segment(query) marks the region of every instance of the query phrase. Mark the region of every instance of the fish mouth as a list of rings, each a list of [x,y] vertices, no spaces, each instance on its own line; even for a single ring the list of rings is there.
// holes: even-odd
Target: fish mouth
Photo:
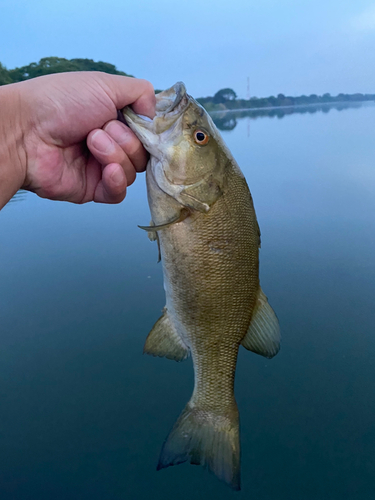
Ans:
[[[156,116],[159,116],[174,112],[179,105],[186,94],[186,88],[183,82],[178,82],[170,88],[156,95]]]
[[[147,118],[136,114],[128,105],[120,111],[126,123],[142,142],[147,149],[155,140],[155,134],[159,136],[173,125],[183,113],[189,104],[189,99],[186,92],[186,88],[183,82],[178,82],[170,88],[156,95],[156,101],[155,116],[153,120]]]

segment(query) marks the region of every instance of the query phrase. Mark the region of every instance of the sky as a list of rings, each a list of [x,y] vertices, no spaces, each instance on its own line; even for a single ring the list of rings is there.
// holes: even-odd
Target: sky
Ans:
[[[233,88],[239,97],[246,98],[248,78],[250,96],[265,97],[282,93],[286,95],[356,93],[375,93],[375,1],[361,0],[191,0],[63,0],[0,0],[0,62],[9,69],[35,62],[43,57],[88,58],[112,63],[120,70],[151,81],[156,89],[168,88],[177,81],[184,81],[190,94],[196,97],[212,95],[221,88]]]

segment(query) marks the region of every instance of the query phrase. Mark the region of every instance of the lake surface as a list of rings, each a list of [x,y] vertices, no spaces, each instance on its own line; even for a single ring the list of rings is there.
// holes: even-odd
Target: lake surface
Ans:
[[[236,376],[236,395],[241,415],[242,493],[235,493],[202,468],[185,464],[156,472],[156,464],[163,441],[190,396],[193,384],[192,360],[181,363],[142,355],[144,341],[164,305],[161,264],[157,264],[157,248],[136,225],[149,223],[144,176],[139,176],[122,205],[112,206],[90,204],[79,206],[39,199],[31,193],[21,194],[0,212],[0,500],[78,500],[211,499],[250,498],[258,500],[365,500],[375,498],[375,105],[367,104],[356,107],[274,116],[218,117],[214,119],[237,122],[222,134],[249,181],[262,233],[261,284],[280,320],[283,338],[281,352],[271,361],[241,349]]]

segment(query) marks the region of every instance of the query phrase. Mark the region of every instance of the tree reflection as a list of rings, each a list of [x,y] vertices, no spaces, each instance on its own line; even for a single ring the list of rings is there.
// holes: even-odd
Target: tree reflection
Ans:
[[[214,115],[216,116],[212,116],[214,122],[218,129],[228,131],[232,130],[236,127],[237,123],[237,114],[233,113],[222,113],[221,115],[217,114]]]
[[[237,125],[239,120],[246,118],[254,119],[266,117],[281,119],[288,115],[291,115],[295,113],[304,114],[313,114],[319,112],[328,113],[332,108],[338,111],[342,111],[347,109],[358,108],[362,106],[362,102],[344,103],[334,103],[330,104],[326,103],[302,106],[265,108],[261,109],[230,111],[220,111],[210,113],[213,120],[218,129],[224,131],[229,131],[234,129]]]

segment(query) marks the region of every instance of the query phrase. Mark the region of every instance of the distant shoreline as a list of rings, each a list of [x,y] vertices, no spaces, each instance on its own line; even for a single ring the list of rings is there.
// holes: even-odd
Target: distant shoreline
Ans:
[[[215,114],[232,113],[241,112],[262,111],[282,109],[291,109],[298,108],[326,106],[328,107],[340,104],[345,106],[349,106],[353,104],[375,103],[375,100],[360,100],[356,101],[334,101],[323,103],[294,104],[288,105],[255,107],[249,108],[227,109],[216,110],[208,111],[209,114]],[[202,104],[203,108],[205,106]]]

